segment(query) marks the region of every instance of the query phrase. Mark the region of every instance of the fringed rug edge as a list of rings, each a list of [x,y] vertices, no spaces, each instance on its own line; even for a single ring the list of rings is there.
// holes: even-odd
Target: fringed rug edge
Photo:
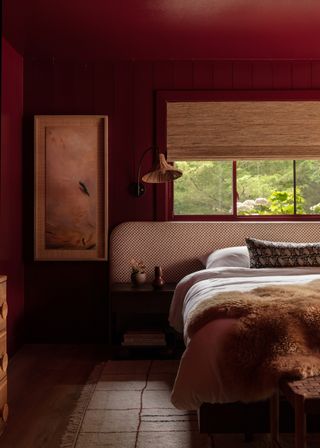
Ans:
[[[67,427],[61,439],[59,448],[74,448],[77,441],[78,436],[84,417],[86,411],[93,394],[96,388],[97,383],[101,375],[103,369],[106,364],[103,362],[95,366],[90,374],[86,383],[83,387],[79,397],[77,403],[70,416],[68,422]]]

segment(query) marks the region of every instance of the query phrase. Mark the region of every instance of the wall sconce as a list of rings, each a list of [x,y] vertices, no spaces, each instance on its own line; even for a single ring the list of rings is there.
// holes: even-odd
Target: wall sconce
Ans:
[[[163,183],[172,181],[177,179],[182,176],[182,171],[177,169],[166,161],[164,154],[159,152],[159,148],[155,147],[151,147],[145,150],[140,159],[138,168],[137,177],[137,183],[132,184],[132,191],[135,196],[139,197],[143,195],[145,191],[145,186],[140,180],[141,171],[142,163],[146,154],[150,151],[155,150],[157,154],[157,161],[155,166],[153,170],[149,172],[142,176],[142,181],[145,183]]]

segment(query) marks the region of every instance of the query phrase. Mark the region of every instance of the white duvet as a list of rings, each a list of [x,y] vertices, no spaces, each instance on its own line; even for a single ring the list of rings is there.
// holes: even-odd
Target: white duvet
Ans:
[[[177,408],[189,410],[197,409],[203,402],[214,403],[232,402],[237,401],[237,397],[233,396],[224,388],[223,379],[220,373],[218,363],[216,362],[223,339],[231,328],[237,322],[233,319],[221,319],[213,321],[202,327],[189,341],[186,334],[186,323],[189,313],[196,307],[199,302],[222,292],[233,291],[247,291],[268,285],[301,284],[320,278],[320,268],[299,268],[257,269],[229,267],[202,270],[184,277],[178,284],[175,291],[170,310],[169,319],[170,325],[180,332],[184,332],[184,337],[186,345],[186,349],[182,357],[172,393],[172,402]]]

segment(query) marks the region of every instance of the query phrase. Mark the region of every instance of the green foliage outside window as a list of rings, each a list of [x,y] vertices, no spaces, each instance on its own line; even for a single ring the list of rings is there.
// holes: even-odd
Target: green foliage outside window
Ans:
[[[294,212],[293,161],[238,161],[236,170],[237,174],[237,215],[292,215]],[[232,215],[232,161],[206,161],[204,162],[176,162],[176,166],[183,171],[183,176],[174,183],[174,215]],[[296,214],[320,214],[320,162],[313,160],[296,161]]]
[[[232,203],[232,162],[226,161],[219,162],[215,161],[195,162],[177,162],[176,166],[183,171],[183,176],[174,182],[174,214],[178,215],[180,214],[193,215],[200,214],[211,215],[230,214]]]
[[[289,215],[294,213],[294,195],[292,192],[280,191],[274,191],[269,197],[268,199],[264,198],[258,198],[254,201],[252,200],[248,200],[243,203],[238,203],[237,206],[238,215],[284,215],[289,214]],[[299,190],[296,191],[296,214],[303,214],[303,207],[304,199],[301,195]]]

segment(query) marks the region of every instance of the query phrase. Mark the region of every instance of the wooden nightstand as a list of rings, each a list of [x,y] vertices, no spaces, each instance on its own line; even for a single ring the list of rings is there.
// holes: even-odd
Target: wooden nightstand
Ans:
[[[167,283],[160,289],[154,289],[151,284],[144,284],[140,286],[134,286],[130,283],[116,283],[111,285],[110,292],[110,305],[109,340],[112,356],[137,357],[172,357],[177,356],[177,339],[174,330],[169,327],[168,322],[169,309],[176,284],[172,283]],[[161,335],[163,335],[163,339],[161,342]],[[144,337],[146,342],[142,342]],[[134,339],[137,334],[136,341]]]

